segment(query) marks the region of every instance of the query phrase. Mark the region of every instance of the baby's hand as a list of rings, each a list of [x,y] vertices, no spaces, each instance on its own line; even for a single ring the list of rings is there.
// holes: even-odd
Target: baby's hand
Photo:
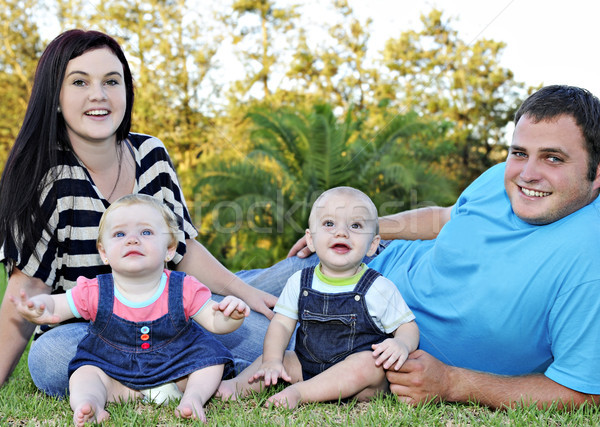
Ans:
[[[28,298],[24,290],[20,290],[20,298],[18,299],[11,295],[9,297],[10,301],[14,304],[17,311],[21,316],[32,323],[41,324],[52,324],[60,322],[60,317],[50,312],[47,308],[45,303],[41,302],[39,298]]]
[[[393,370],[398,371],[407,359],[409,353],[408,349],[404,344],[393,338],[389,338],[380,343],[372,345],[373,350],[373,355],[376,359],[375,363],[377,367],[383,365],[383,368],[387,370],[393,367]]]
[[[233,296],[226,296],[221,302],[213,305],[213,309],[217,310],[222,312],[224,316],[229,317],[235,320],[240,320],[250,315],[250,309],[245,302],[240,299]]]
[[[265,386],[276,385],[278,378],[282,378],[284,381],[291,382],[291,378],[286,371],[282,362],[280,361],[270,361],[266,362],[263,362],[254,375],[249,378],[248,382],[251,383],[263,379]]]

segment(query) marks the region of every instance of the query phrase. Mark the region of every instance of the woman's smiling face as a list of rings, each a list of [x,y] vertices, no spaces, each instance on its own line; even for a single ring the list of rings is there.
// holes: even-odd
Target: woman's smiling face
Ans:
[[[107,142],[116,142],[115,133],[123,120],[126,108],[126,89],[123,76],[123,65],[108,47],[104,47],[88,51],[68,62],[60,94],[60,106],[70,140],[73,147],[83,144]]]

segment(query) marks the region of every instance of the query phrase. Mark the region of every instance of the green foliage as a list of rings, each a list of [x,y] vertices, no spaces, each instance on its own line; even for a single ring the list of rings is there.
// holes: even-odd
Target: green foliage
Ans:
[[[0,0],[0,101],[0,107],[2,119],[0,126],[0,166],[4,165],[10,148],[15,140],[24,117],[35,69],[42,47],[38,27],[36,23],[36,14],[39,10],[38,2],[34,0]]]
[[[421,15],[422,31],[407,30],[396,39],[388,40],[384,49],[382,63],[391,73],[386,92],[395,94],[394,104],[404,106],[431,117],[450,121],[455,124],[449,136],[455,148],[455,154],[446,159],[446,174],[458,179],[463,188],[482,172],[506,156],[506,149],[503,143],[505,125],[512,119],[522,94],[523,84],[516,82],[511,71],[500,66],[499,62],[505,43],[481,39],[466,44],[451,26],[451,19],[444,19],[442,11],[433,9],[428,15]]]
[[[233,270],[267,266],[282,258],[290,247],[304,232],[312,202],[323,190],[342,185],[356,186],[371,195],[377,206],[388,214],[414,206],[417,198],[442,203],[452,200],[455,195],[453,186],[432,168],[447,153],[444,136],[448,128],[446,124],[424,122],[414,113],[392,117],[387,125],[373,136],[361,127],[366,117],[360,118],[351,109],[339,119],[328,104],[317,104],[308,113],[284,108],[273,110],[257,107],[246,116],[254,124],[250,131],[251,146],[245,156],[233,158],[214,157],[201,166],[196,194],[202,194],[202,239],[212,253],[216,255]]]

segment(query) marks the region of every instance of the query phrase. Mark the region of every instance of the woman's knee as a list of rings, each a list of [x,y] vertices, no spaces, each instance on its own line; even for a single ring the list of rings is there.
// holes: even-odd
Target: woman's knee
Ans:
[[[87,323],[77,323],[65,325],[55,327],[42,335],[31,345],[28,356],[28,365],[31,377],[35,385],[42,391],[49,395],[60,397],[65,396],[68,392],[68,367],[69,363],[75,354],[78,343],[84,337],[87,332]]]

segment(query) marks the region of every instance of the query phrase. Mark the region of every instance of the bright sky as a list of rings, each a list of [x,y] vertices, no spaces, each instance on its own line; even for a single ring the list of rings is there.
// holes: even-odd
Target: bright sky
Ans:
[[[467,43],[480,38],[492,39],[505,42],[506,46],[501,61],[502,65],[512,70],[515,75],[515,80],[524,82],[529,85],[567,84],[583,87],[600,97],[600,56],[597,51],[600,40],[600,2],[595,0],[426,0],[349,0],[351,7],[363,16],[371,16],[374,20],[372,40],[377,46],[383,46],[384,41],[407,29],[422,29],[419,16],[427,13],[434,7],[443,10],[446,15],[455,18],[452,27],[459,31],[459,36]]]

